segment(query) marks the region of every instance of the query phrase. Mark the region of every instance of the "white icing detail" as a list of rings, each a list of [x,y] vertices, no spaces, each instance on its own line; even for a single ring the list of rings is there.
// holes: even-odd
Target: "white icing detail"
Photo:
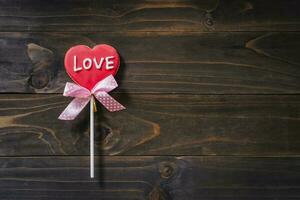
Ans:
[[[93,59],[94,63],[95,63],[96,69],[101,69],[104,59],[102,56],[99,63],[98,64],[96,58]]]
[[[74,63],[73,61],[74,64],[74,68],[73,66],[74,72],[81,71],[82,69],[82,67],[77,67],[77,63],[76,56],[74,56]]]
[[[107,57],[106,58],[106,69],[109,70],[113,69],[114,68],[113,63],[114,65],[114,62],[109,60],[110,59],[114,59],[114,56],[109,56]]]
[[[92,66],[92,60],[89,58],[85,58],[83,61],[83,68],[87,70],[89,70]],[[88,65],[85,64],[88,62]]]

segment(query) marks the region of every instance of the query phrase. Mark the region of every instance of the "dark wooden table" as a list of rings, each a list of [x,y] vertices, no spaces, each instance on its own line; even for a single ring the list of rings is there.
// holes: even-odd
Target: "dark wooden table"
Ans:
[[[0,200],[21,199],[52,199],[116,199],[185,200],[237,200],[250,199],[283,200],[300,199],[300,4],[298,0],[105,0],[0,0]],[[78,44],[93,46],[100,43],[107,43],[118,49],[122,59],[120,72],[117,77],[120,87],[111,94],[128,108],[124,112],[110,113],[103,109],[96,113],[96,179],[89,179],[89,150],[88,107],[76,120],[67,122],[58,120],[58,115],[72,99],[61,96],[65,82],[69,80],[63,66],[64,54],[69,47]]]

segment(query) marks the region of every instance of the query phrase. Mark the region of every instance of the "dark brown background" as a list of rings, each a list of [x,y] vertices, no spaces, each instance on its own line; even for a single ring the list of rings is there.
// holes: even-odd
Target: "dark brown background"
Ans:
[[[300,0],[125,0],[121,1],[109,0],[0,0],[0,178],[0,199],[122,199],[181,200],[258,199],[279,200],[300,199],[300,13]],[[63,68],[64,52],[73,45],[80,44],[92,45],[106,43],[117,48],[122,58],[121,69],[117,76],[120,87],[111,94],[128,108],[123,112],[110,113],[103,109],[96,113],[96,179],[89,179],[89,150],[88,107],[76,120],[67,122],[57,120],[58,115],[72,99],[61,96],[65,82],[69,80]]]

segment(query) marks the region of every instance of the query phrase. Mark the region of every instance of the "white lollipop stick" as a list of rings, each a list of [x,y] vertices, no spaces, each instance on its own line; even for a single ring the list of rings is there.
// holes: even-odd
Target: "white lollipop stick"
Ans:
[[[95,101],[93,95],[90,101],[90,177],[93,178],[94,178],[94,105]]]

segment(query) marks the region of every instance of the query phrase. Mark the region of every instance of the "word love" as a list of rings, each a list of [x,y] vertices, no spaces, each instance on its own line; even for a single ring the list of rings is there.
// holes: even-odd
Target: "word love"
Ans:
[[[77,56],[74,56],[73,59],[73,64],[74,62],[73,68],[74,72],[78,72],[82,70],[82,69],[89,70],[92,68],[92,67],[94,63],[95,68],[99,70],[104,66],[102,65],[104,65],[106,70],[110,70],[114,69],[114,56],[100,57],[97,61],[97,58],[96,57],[92,58],[94,59],[88,58],[83,59],[82,63],[79,64],[77,60]],[[105,65],[103,64],[105,63]]]

